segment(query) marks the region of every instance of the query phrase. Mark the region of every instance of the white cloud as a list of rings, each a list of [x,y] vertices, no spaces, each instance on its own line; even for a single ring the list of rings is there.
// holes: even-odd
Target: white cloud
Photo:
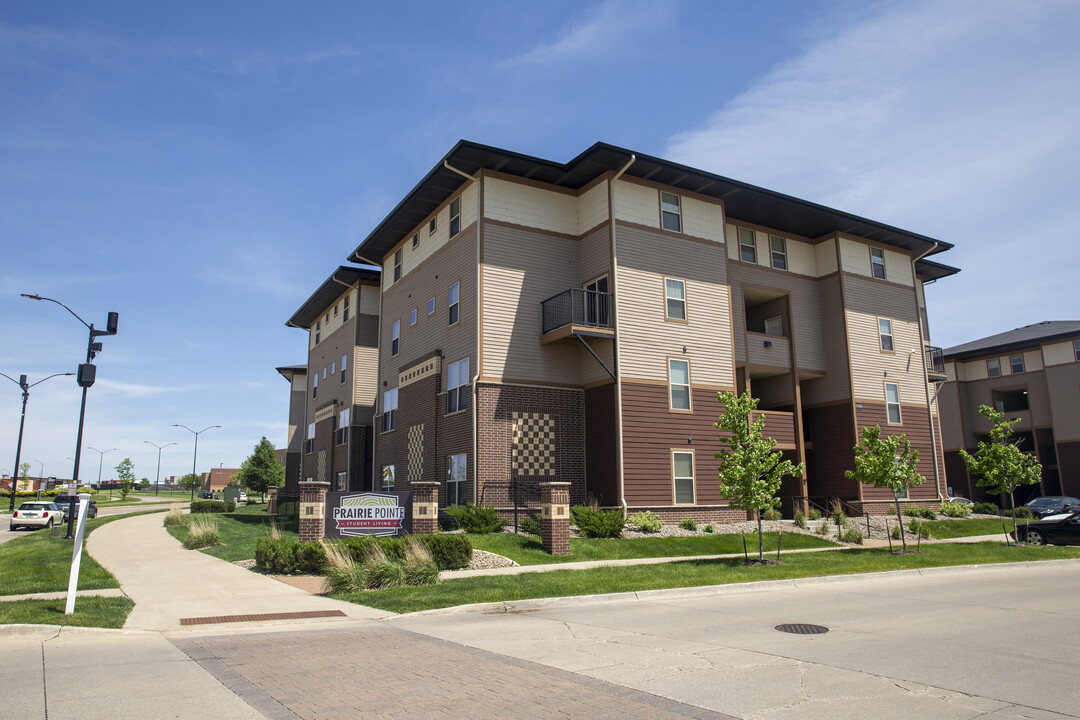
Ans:
[[[1066,299],[1047,294],[1057,288],[1058,267],[1080,261],[1080,255],[1066,235],[1049,234],[1080,223],[1080,209],[1060,188],[1077,186],[1080,157],[1080,95],[1076,91],[1080,57],[1075,37],[1080,27],[1080,4],[1059,1],[1019,3],[976,1],[944,3],[928,2],[885,4],[881,13],[843,24],[717,111],[704,126],[673,137],[665,154],[669,158],[956,243],[957,248],[938,259],[966,269],[960,276],[942,281],[930,296],[949,301],[936,307],[945,317],[934,325],[949,345],[1007,329],[989,308],[999,307],[1004,283],[1018,303],[1010,308],[1020,325],[1042,320]],[[961,299],[970,307],[988,309],[978,317],[956,318],[943,310]],[[1023,273],[1008,272],[1023,248],[1040,251],[1020,260]]]
[[[160,386],[118,382],[106,379],[100,379],[96,381],[95,386],[129,398],[140,398],[172,393],[185,392],[190,391],[190,387],[171,385]]]
[[[564,26],[554,41],[539,43],[528,51],[505,62],[505,66],[526,65],[547,65],[560,62],[575,60],[605,51],[631,33],[642,28],[653,27],[664,17],[652,3],[624,0],[605,0],[590,9],[580,18]]]

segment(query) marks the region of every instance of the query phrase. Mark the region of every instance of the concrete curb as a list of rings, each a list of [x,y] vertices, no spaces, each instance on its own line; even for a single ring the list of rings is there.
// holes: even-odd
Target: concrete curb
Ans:
[[[1019,567],[1038,568],[1055,565],[1080,565],[1080,559],[1060,559],[1054,560],[950,566],[877,572],[763,581],[718,585],[605,594],[480,603],[409,613],[382,619],[391,622],[397,619],[435,615],[517,613],[594,604],[656,601],[765,592],[785,588],[801,589],[820,585],[853,582],[867,578],[888,579],[949,573],[968,573],[978,571],[996,571],[1013,570]]]

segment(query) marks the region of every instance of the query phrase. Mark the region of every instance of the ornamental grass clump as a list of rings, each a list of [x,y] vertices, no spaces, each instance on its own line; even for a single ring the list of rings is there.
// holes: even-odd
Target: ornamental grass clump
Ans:
[[[403,569],[404,573],[404,583],[411,586],[436,584],[439,580],[439,570],[428,546],[422,541],[415,537],[409,537],[406,541],[404,550],[405,560]]]
[[[404,582],[404,570],[401,564],[389,560],[381,547],[377,544],[372,544],[365,549],[363,564],[363,584],[366,589],[381,589],[401,586]]]
[[[348,551],[337,544],[320,540],[326,557],[326,566],[325,570],[326,582],[331,594],[359,592],[365,588],[364,566],[354,561]]]
[[[188,527],[189,532],[182,544],[189,549],[203,549],[217,546],[222,544],[220,533],[216,518],[211,515],[193,516]]]
[[[653,511],[641,511],[629,516],[628,523],[636,527],[639,531],[644,532],[653,533],[660,532],[663,526],[662,520]]]
[[[680,522],[679,527],[685,530],[695,532],[698,528],[697,524],[695,520],[691,518],[687,518]]]
[[[163,525],[166,527],[171,527],[183,525],[183,515],[181,507],[173,507],[168,510],[164,519]]]

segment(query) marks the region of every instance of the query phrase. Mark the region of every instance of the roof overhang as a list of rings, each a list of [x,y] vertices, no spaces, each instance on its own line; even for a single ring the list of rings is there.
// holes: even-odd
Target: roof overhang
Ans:
[[[307,365],[295,365],[293,366],[285,366],[276,368],[276,371],[284,377],[288,381],[292,383],[295,376],[307,374]]]
[[[348,258],[352,262],[379,262],[410,232],[428,217],[466,182],[465,178],[445,167],[444,162],[471,176],[486,169],[574,190],[578,190],[605,173],[619,170],[634,156],[636,161],[626,170],[625,175],[724,200],[727,217],[803,237],[816,238],[837,233],[849,234],[902,249],[915,255],[939,253],[952,248],[952,244],[711,173],[604,143],[597,143],[565,165],[463,140],[458,142],[369,235]]]
[[[1032,337],[1012,342],[999,343],[957,352],[953,349],[946,349],[943,353],[944,360],[968,360],[987,356],[1008,354],[1014,351],[1037,348],[1041,345],[1046,343],[1072,339],[1076,339],[1080,332],[1076,328],[1069,331],[1050,334],[1038,337]]]
[[[335,272],[331,274],[286,323],[286,326],[309,329],[323,312],[344,293],[346,288],[351,287],[358,282],[378,285],[381,271],[377,268],[340,266]]]
[[[961,269],[924,259],[920,259],[915,262],[915,269],[917,274],[921,277],[923,282],[930,282],[959,273]]]

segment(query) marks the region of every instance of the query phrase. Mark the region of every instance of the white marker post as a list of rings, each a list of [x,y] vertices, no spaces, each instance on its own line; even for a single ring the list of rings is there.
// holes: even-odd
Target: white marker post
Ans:
[[[69,615],[73,614],[77,589],[86,520],[90,498],[89,494],[83,493],[78,496],[79,500],[76,523],[76,529],[69,582],[65,614]]]

